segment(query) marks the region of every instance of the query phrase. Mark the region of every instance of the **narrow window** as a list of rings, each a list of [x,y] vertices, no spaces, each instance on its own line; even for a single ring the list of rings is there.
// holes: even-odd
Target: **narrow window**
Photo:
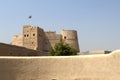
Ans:
[[[27,38],[29,35],[30,34],[27,34]]]
[[[66,36],[64,36],[64,39],[66,39]]]
[[[35,36],[35,34],[32,35]]]

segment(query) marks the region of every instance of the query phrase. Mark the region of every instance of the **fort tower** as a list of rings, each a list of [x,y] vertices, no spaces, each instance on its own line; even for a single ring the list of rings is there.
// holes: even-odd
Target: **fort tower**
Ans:
[[[43,29],[42,29],[38,27],[33,27],[29,25],[25,25],[27,26],[23,26],[23,46],[30,49],[39,50],[44,50],[42,49],[43,47],[42,48],[43,41],[43,37],[44,37],[43,33],[44,33]]]
[[[78,42],[77,31],[75,30],[62,30],[61,33],[62,35],[62,39],[68,44],[72,47],[74,48],[79,52],[80,51],[79,48]]]

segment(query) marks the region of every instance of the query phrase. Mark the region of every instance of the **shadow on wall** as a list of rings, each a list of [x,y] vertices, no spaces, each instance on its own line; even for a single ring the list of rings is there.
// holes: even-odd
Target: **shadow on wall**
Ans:
[[[48,54],[48,53],[34,50],[29,49],[22,47],[12,45],[1,43],[0,44],[0,56],[47,56]]]

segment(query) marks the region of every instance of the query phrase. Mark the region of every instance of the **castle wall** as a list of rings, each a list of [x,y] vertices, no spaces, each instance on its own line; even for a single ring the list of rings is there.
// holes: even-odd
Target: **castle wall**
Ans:
[[[67,43],[74,48],[79,52],[80,51],[79,48],[78,40],[77,31],[73,30],[63,30],[61,31],[62,37],[62,39]]]
[[[120,50],[109,54],[95,55],[74,56],[50,57],[51,56],[47,57],[0,57],[0,80],[120,80],[119,74],[120,72]]]
[[[41,51],[33,50],[22,47],[12,45],[1,43],[0,44],[0,56],[44,56],[49,54],[46,53]]]
[[[43,51],[44,49],[43,44],[44,46],[45,40],[45,34],[43,29],[38,27],[38,31],[37,34],[38,42],[37,40],[38,44],[37,46],[38,46],[37,50],[39,50]]]
[[[21,33],[20,35],[16,35],[12,37],[12,45],[23,46],[23,35]]]
[[[60,34],[56,34],[56,32],[45,32],[46,38],[46,42],[45,43],[46,47],[43,48],[50,50],[49,49],[50,47],[54,47],[56,43],[58,43],[62,37],[61,36]]]

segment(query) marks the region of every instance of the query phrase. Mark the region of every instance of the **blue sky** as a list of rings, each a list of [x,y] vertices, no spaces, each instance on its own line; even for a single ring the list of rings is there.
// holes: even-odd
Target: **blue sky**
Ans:
[[[46,31],[50,30],[51,31],[55,31],[59,34],[62,29],[73,29],[77,30],[78,34],[79,42],[81,51],[96,50],[112,50],[119,49],[120,47],[120,0],[1,0],[0,3],[0,42],[6,43],[10,43],[12,40],[12,36],[17,34],[21,34],[22,32],[22,26],[27,24],[31,24],[35,26],[39,26],[45,30]],[[28,18],[29,15],[32,15],[32,19],[30,21]]]

